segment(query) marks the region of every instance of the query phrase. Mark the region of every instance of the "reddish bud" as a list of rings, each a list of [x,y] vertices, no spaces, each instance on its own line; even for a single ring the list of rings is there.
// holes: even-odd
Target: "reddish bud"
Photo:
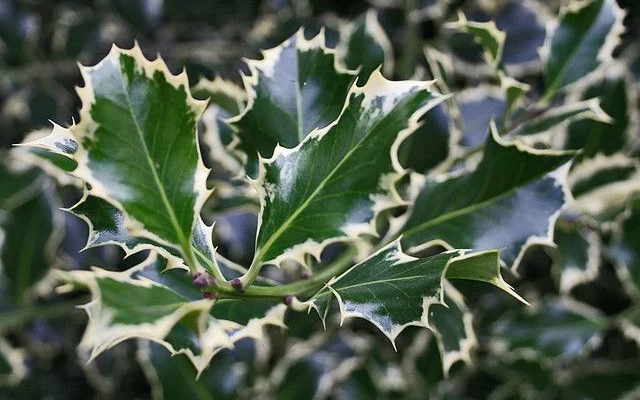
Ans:
[[[243,286],[242,281],[238,278],[234,278],[231,282],[232,287],[237,290],[241,292],[243,292]]]
[[[204,292],[203,294],[203,298],[205,299],[212,300],[216,299],[216,297],[213,293],[209,292]]]
[[[283,298],[283,303],[288,306],[292,303],[293,299],[293,296],[289,295],[288,295]]]
[[[212,276],[207,273],[201,273],[199,272],[194,274],[193,279],[193,285],[197,287],[198,288],[204,288],[208,287],[212,285],[214,280]]]

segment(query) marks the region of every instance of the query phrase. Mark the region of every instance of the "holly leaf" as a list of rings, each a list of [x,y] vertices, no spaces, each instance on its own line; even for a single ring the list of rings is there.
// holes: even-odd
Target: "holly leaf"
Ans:
[[[373,324],[385,334],[395,346],[395,339],[407,326],[419,326],[437,330],[438,326],[432,324],[433,313],[438,311],[440,328],[445,332],[448,321],[456,313],[444,314],[441,308],[436,311],[431,309],[432,304],[445,306],[443,285],[445,279],[466,279],[492,283],[520,299],[500,276],[498,255],[496,251],[466,255],[460,250],[454,250],[423,258],[417,258],[404,253],[400,245],[400,241],[396,240],[349,269],[341,275],[332,279],[312,298],[313,306],[324,319],[328,310],[329,300],[332,296],[337,299],[342,323],[347,318],[357,317],[365,319]],[[447,349],[451,342],[447,336]]]
[[[212,169],[211,173],[215,178],[228,180],[238,176],[244,171],[243,166],[247,160],[247,156],[240,151],[240,141],[226,120],[241,113],[247,102],[247,94],[245,90],[231,82],[216,76],[213,80],[201,79],[192,89],[193,94],[196,98],[209,99],[209,105],[202,117],[202,130],[200,134],[201,142],[204,146],[203,153],[205,164]]]
[[[462,125],[462,135],[460,139],[460,145],[473,149],[484,144],[487,140],[490,124],[492,120],[497,120],[501,119],[507,110],[507,103],[504,93],[500,88],[484,85],[460,91],[455,97],[460,113]]]
[[[124,272],[112,272],[96,268],[91,271],[57,271],[57,277],[70,285],[89,288],[92,301],[83,307],[89,316],[89,322],[79,347],[91,361],[103,352],[124,341],[132,338],[147,339],[158,343],[174,354],[184,354],[195,367],[198,375],[208,366],[211,360],[220,350],[233,347],[234,343],[246,337],[257,339],[262,338],[264,325],[284,326],[283,318],[286,306],[278,301],[240,301],[240,306],[234,304],[236,300],[194,300],[191,291],[183,290],[185,275],[174,274],[165,277],[171,288],[148,278],[147,268],[157,269],[159,260],[153,252],[146,261]]]
[[[249,95],[247,106],[241,114],[228,121],[236,129],[243,148],[251,159],[258,152],[262,157],[271,157],[277,144],[286,148],[293,148],[315,129],[324,127],[333,122],[340,113],[350,87],[356,78],[355,73],[338,67],[335,51],[326,48],[324,32],[309,40],[305,38],[303,30],[299,30],[295,35],[277,47],[263,51],[263,59],[246,61],[252,75],[243,77],[245,88]]]
[[[473,329],[473,316],[467,307],[461,294],[451,284],[445,284],[444,289],[444,299],[442,304],[434,304],[429,309],[429,322],[434,332],[437,339],[441,357],[443,370],[446,375],[455,363],[460,361],[468,365],[472,364],[471,353],[477,346],[477,341],[475,333]]]
[[[506,314],[493,325],[492,332],[494,336],[493,348],[500,353],[512,352],[517,349],[529,349],[548,359],[553,360],[572,358],[584,354],[589,344],[593,345],[598,339],[601,329],[604,325],[603,317],[591,309],[579,304],[565,301],[548,301],[526,309],[514,310]]]
[[[458,21],[445,25],[450,28],[456,29],[469,34],[473,36],[475,41],[480,44],[483,50],[484,56],[488,63],[498,70],[502,61],[502,57],[506,36],[504,32],[499,30],[494,21],[485,22],[468,21],[463,12],[458,12]]]
[[[558,267],[560,275],[560,291],[563,293],[569,293],[572,288],[580,284],[594,280],[598,273],[601,262],[601,256],[602,244],[597,233],[581,226],[575,218],[565,217],[561,216],[556,223],[554,233],[554,241],[557,247],[557,252],[555,252],[555,265]]]
[[[64,224],[60,215],[54,211],[58,206],[58,201],[48,181],[44,180],[37,171],[32,169],[20,172],[11,171],[0,164],[0,244],[0,277],[3,282],[3,287],[13,299],[23,303],[29,301],[31,289],[46,276],[57,261],[57,251],[62,238]]]
[[[637,104],[636,96],[629,89],[633,87],[633,83],[619,65],[615,65],[605,71],[605,76],[585,88],[579,95],[579,99],[589,99],[598,97],[602,111],[611,117],[607,122],[596,119],[587,119],[571,123],[561,141],[564,149],[581,149],[583,158],[591,158],[599,154],[611,155],[617,152],[626,150],[633,143]]]
[[[633,293],[640,294],[640,250],[638,245],[640,242],[640,198],[635,198],[628,206],[626,211],[620,218],[620,223],[619,228],[615,231],[614,240],[610,247],[610,251],[616,261],[616,270],[621,277],[621,281],[626,283]]]
[[[206,185],[207,171],[202,162],[197,141],[196,124],[206,104],[193,99],[189,91],[186,74],[172,75],[160,58],[152,62],[145,59],[139,47],[128,50],[113,47],[108,56],[94,67],[80,67],[86,86],[78,90],[83,105],[80,114],[80,122],[67,128],[56,125],[50,135],[29,144],[75,160],[79,164],[72,174],[87,184],[89,195],[102,198],[124,212],[125,224],[132,236],[146,238],[168,247],[177,246],[188,264],[195,267],[195,260],[190,245],[191,235],[200,209],[209,195]]]
[[[375,69],[381,67],[383,72],[387,76],[392,76],[394,68],[394,57],[392,45],[384,30],[378,20],[377,12],[372,9],[365,14],[354,20],[345,26],[340,33],[340,40],[336,48],[336,54],[341,63],[351,70],[359,70],[358,77],[359,84],[364,84],[369,78]]]
[[[215,366],[207,369],[198,377],[197,373],[186,356],[182,355],[173,355],[159,344],[141,340],[138,345],[137,358],[151,385],[151,392],[153,400],[174,399],[182,397],[195,398],[206,398],[227,399],[231,400],[237,398],[237,392],[240,387],[240,383],[246,379],[246,369],[241,367],[242,363],[226,352],[221,353],[216,357]]]
[[[601,222],[611,222],[623,213],[628,203],[640,190],[640,164],[635,160],[618,153],[610,156],[597,155],[593,158],[585,159],[572,170],[567,180],[575,201],[570,203],[569,208],[573,212],[581,214],[593,220]]]
[[[391,188],[397,171],[401,169],[395,157],[395,147],[417,127],[416,120],[447,97],[432,92],[430,82],[408,81],[387,81],[377,70],[363,87],[353,86],[340,117],[328,127],[315,131],[293,150],[278,148],[273,157],[262,164],[260,178],[261,206],[260,221],[254,265],[270,261],[276,263],[286,258],[295,259],[304,265],[304,253],[317,255],[327,243],[354,239],[365,233],[375,234],[374,214],[401,201]]]
[[[442,179],[429,179],[424,182],[401,230],[403,246],[412,252],[421,250],[439,244],[452,248],[471,248],[478,251],[501,247],[501,259],[516,268],[525,248],[532,243],[552,243],[552,228],[559,211],[565,202],[563,170],[559,170],[554,174],[549,174],[571,159],[573,153],[553,150],[536,150],[525,146],[518,142],[507,142],[498,136],[496,129],[492,124],[490,135],[487,139],[483,159],[473,171],[454,173]]]
[[[597,0],[581,1],[573,0],[562,8],[557,26],[549,32],[541,52],[544,63],[544,77],[546,85],[546,97],[551,98],[558,92],[573,84],[597,69],[599,65],[607,64],[612,58],[612,52],[619,41],[619,36],[623,30],[622,21],[625,15],[614,0]]]
[[[510,135],[516,136],[530,136],[540,134],[546,134],[550,136],[553,129],[561,125],[566,125],[578,121],[584,120],[597,121],[598,123],[611,124],[612,119],[601,107],[598,99],[593,98],[591,99],[562,105],[551,109],[517,126],[515,129],[511,130]]]

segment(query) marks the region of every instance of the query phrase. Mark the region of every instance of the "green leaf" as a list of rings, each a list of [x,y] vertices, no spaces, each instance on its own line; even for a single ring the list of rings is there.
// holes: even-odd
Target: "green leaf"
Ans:
[[[511,131],[510,135],[528,136],[548,132],[556,127],[560,125],[569,124],[576,121],[586,120],[597,121],[598,123],[609,124],[612,122],[611,117],[604,112],[600,106],[598,99],[594,98],[593,99],[562,105],[551,109],[521,124]]]
[[[501,352],[509,352],[518,349],[530,349],[552,360],[572,358],[583,354],[591,343],[592,346],[599,336],[604,321],[603,317],[585,306],[573,303],[557,301],[548,301],[529,308],[516,310],[507,314],[493,325],[492,331],[494,338],[493,348]]]
[[[232,82],[217,76],[212,80],[201,78],[195,86],[191,90],[195,98],[205,100],[209,99],[209,105],[213,104],[223,110],[226,118],[232,117],[240,114],[245,107],[247,102],[247,94],[243,89]]]
[[[434,332],[437,339],[442,361],[442,368],[446,375],[456,362],[460,361],[472,365],[471,352],[477,345],[477,341],[473,327],[473,316],[465,304],[462,296],[451,284],[445,284],[444,299],[442,304],[434,304],[429,309],[429,323]]]
[[[27,371],[25,361],[25,355],[22,351],[12,348],[10,344],[5,341],[4,338],[0,337],[0,388],[4,386],[13,386],[19,383],[26,374]]]
[[[395,344],[395,338],[408,326],[419,326],[439,329],[431,325],[432,305],[447,305],[444,301],[444,279],[466,279],[493,283],[519,298],[501,278],[499,270],[499,258],[496,252],[487,252],[463,256],[463,251],[453,250],[430,257],[416,258],[405,254],[400,247],[400,242],[396,240],[332,280],[312,299],[314,307],[322,317],[326,316],[330,297],[334,295],[338,302],[342,322],[345,318],[357,317],[366,319],[377,327]],[[438,308],[439,322],[443,331],[448,321],[455,313],[446,313]]]
[[[502,248],[501,257],[507,264],[517,266],[525,248],[532,243],[551,243],[551,228],[558,212],[565,202],[562,179],[547,174],[569,161],[573,153],[557,151],[535,150],[527,147],[518,142],[508,143],[497,135],[496,128],[492,126],[490,135],[487,139],[483,158],[474,171],[453,174],[443,179],[429,179],[423,184],[400,232],[403,245],[412,252],[439,244],[452,248],[470,248],[476,250]],[[554,174],[560,175],[561,169]]]
[[[37,167],[62,186],[68,185],[82,187],[82,181],[70,175],[78,166],[76,161],[65,156],[37,147],[24,147],[20,146],[12,149],[11,154],[21,165]],[[45,129],[30,132],[24,139],[22,144],[37,141],[49,135],[51,130]]]
[[[633,83],[619,65],[613,67],[607,69],[603,78],[591,84],[580,93],[580,99],[598,98],[603,111],[611,117],[609,121],[602,121],[591,119],[573,122],[568,128],[562,144],[565,149],[582,149],[582,156],[587,159],[600,154],[611,155],[619,151],[624,151],[633,143],[634,131],[634,117],[637,113],[637,101],[632,91]]]
[[[195,97],[209,100],[209,105],[202,117],[202,131],[200,132],[201,144],[204,145],[203,154],[205,165],[212,168],[211,173],[214,178],[228,180],[239,175],[244,171],[243,166],[247,160],[247,155],[239,151],[240,141],[226,120],[241,113],[247,102],[247,95],[246,91],[233,83],[216,76],[213,80],[202,79],[191,89]]]
[[[15,153],[7,154],[0,150],[1,161],[0,162],[0,210],[9,210],[21,204],[25,201],[31,198],[38,192],[40,183],[40,174],[36,169],[30,168],[25,169],[23,168],[18,169],[19,164],[17,160],[11,156]]]
[[[530,90],[530,86],[524,83],[520,82],[500,71],[498,73],[500,86],[505,95],[506,101],[506,109],[504,115],[505,121],[519,105],[524,95]]]
[[[632,291],[636,295],[640,293],[640,198],[636,198],[630,203],[625,212],[620,219],[620,226],[615,232],[613,243],[611,244],[610,251],[616,261],[616,269],[622,280]]]
[[[560,276],[560,291],[563,293],[569,293],[574,286],[594,280],[598,273],[601,262],[601,251],[602,245],[599,237],[596,232],[591,231],[581,227],[575,218],[565,217],[561,216],[556,223],[554,233],[554,241],[557,246],[557,250],[555,258],[555,265],[559,268]]]
[[[449,93],[453,83],[454,63],[450,54],[442,52],[432,47],[426,46],[425,45],[424,52],[427,63],[432,76],[436,81],[437,87],[444,93]]]
[[[342,114],[333,124],[308,136],[299,146],[292,150],[278,148],[273,157],[262,165],[260,177],[262,204],[254,265],[269,261],[277,262],[289,257],[304,264],[304,253],[317,254],[327,243],[354,239],[364,233],[376,234],[373,222],[376,213],[401,201],[392,188],[399,167],[395,153],[396,146],[417,127],[416,120],[446,98],[430,91],[431,83],[415,81],[388,81],[376,70],[364,87],[353,86]]]
[[[28,144],[74,159],[79,167],[72,173],[89,185],[88,193],[96,197],[101,197],[123,211],[127,227],[133,236],[146,238],[168,246],[177,244],[190,267],[195,268],[195,260],[190,247],[190,237],[200,209],[209,195],[206,185],[207,171],[202,163],[196,136],[196,123],[206,104],[192,99],[185,73],[173,77],[161,59],[150,62],[142,55],[140,48],[136,46],[131,50],[124,50],[114,47],[106,58],[94,67],[81,67],[86,86],[78,91],[83,105],[80,114],[80,122],[66,129],[56,125],[48,137]]]
[[[0,234],[0,278],[4,284],[4,288],[13,299],[23,303],[29,300],[29,290],[48,274],[52,266],[56,263],[58,247],[62,238],[63,222],[60,215],[53,211],[58,207],[58,201],[51,189],[49,182],[39,177],[39,173],[31,169],[21,172],[10,171],[0,163]]]
[[[602,400],[617,399],[636,399],[640,394],[640,364],[636,359],[630,358],[622,360],[593,360],[575,366],[566,379],[562,388],[561,397],[565,398]]]
[[[557,92],[576,82],[597,69],[599,65],[609,62],[613,58],[611,54],[618,42],[623,28],[622,22],[624,14],[614,0],[595,0],[583,1],[573,0],[563,8],[557,25],[548,36],[542,51],[542,57],[545,62],[544,69],[544,75],[546,86],[546,97],[550,98]]]
[[[208,366],[213,356],[223,349],[232,347],[235,342],[248,337],[257,339],[262,337],[264,325],[284,326],[283,320],[286,306],[278,301],[250,302],[244,301],[239,308],[235,300],[194,300],[193,291],[186,289],[185,281],[190,278],[187,274],[179,275],[179,271],[169,271],[170,275],[164,277],[174,290],[149,278],[156,277],[159,260],[153,252],[146,261],[124,272],[111,272],[96,268],[92,271],[57,272],[58,278],[72,285],[87,287],[91,293],[92,301],[83,307],[89,316],[89,322],[79,348],[88,354],[90,360],[123,341],[133,338],[147,339],[159,343],[173,354],[185,354],[195,367],[199,375]],[[144,271],[151,268],[153,272]]]
[[[365,14],[354,20],[344,27],[340,33],[340,41],[336,48],[336,54],[341,63],[351,70],[359,70],[358,77],[358,81],[361,86],[367,81],[374,70],[381,66],[383,73],[387,76],[392,76],[394,68],[394,57],[392,45],[384,30],[378,21],[377,12],[372,9]]]
[[[449,156],[455,151],[455,143],[457,136],[450,122],[448,114],[444,104],[439,104],[421,118],[419,122],[419,126],[412,135],[403,141],[398,150],[398,158],[402,166],[413,171],[424,174],[433,169],[440,170],[441,166],[446,166],[449,160]]]
[[[249,157],[253,157],[256,151],[263,157],[271,157],[277,144],[287,148],[293,148],[315,129],[324,127],[334,121],[341,111],[349,89],[355,79],[355,73],[338,67],[334,50],[326,49],[324,32],[309,40],[305,39],[303,30],[299,30],[295,35],[277,47],[263,52],[263,60],[249,60],[247,63],[252,75],[244,78],[245,88],[249,94],[248,105],[241,114],[229,121],[237,131],[242,147]]]
[[[462,124],[462,135],[460,139],[460,145],[473,149],[483,145],[487,140],[487,136],[489,136],[491,120],[502,120],[507,109],[507,104],[504,92],[499,87],[484,85],[479,86],[459,91],[454,98],[458,107]]]
[[[568,178],[568,183],[575,200],[569,204],[569,209],[574,212],[579,213],[601,222],[611,221],[623,213],[629,201],[635,194],[640,192],[640,164],[635,160],[618,153],[611,156],[597,155],[593,158],[587,159],[574,167]]]
[[[183,355],[173,355],[159,344],[139,340],[137,358],[152,387],[152,398],[156,400],[185,398],[203,400],[226,399],[236,399],[240,384],[246,377],[246,370],[242,367],[242,362],[234,360],[230,354],[224,353],[218,355],[213,366],[207,369],[198,377],[197,372],[187,357]]]
[[[333,335],[323,332],[312,336],[307,340],[290,346],[285,356],[280,359],[272,369],[269,379],[276,391],[271,398],[284,399],[311,399],[328,398],[331,391],[353,371],[363,365],[362,353],[369,347],[364,342],[363,338],[343,334]]]
[[[447,27],[471,34],[476,42],[482,46],[484,55],[488,63],[492,65],[496,69],[500,67],[506,34],[498,29],[494,21],[486,22],[482,22],[468,21],[463,13],[459,11],[458,16],[458,21],[446,25]]]

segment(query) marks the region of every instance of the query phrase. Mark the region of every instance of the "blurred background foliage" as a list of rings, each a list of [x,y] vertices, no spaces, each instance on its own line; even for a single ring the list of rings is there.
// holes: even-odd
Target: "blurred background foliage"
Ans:
[[[545,25],[558,11],[561,1],[503,0],[209,0],[193,1],[171,0],[0,0],[0,221],[6,230],[23,231],[14,246],[20,253],[2,252],[3,274],[0,285],[0,399],[100,399],[191,398],[208,399],[257,398],[267,385],[270,396],[282,399],[325,398],[345,399],[400,398],[496,399],[521,398],[617,398],[640,385],[640,361],[637,335],[630,326],[640,326],[637,289],[617,268],[616,250],[624,249],[625,242],[606,230],[585,230],[568,216],[556,229],[560,252],[532,246],[512,281],[520,293],[536,304],[531,309],[513,308],[505,295],[481,285],[460,286],[474,315],[479,346],[472,366],[458,365],[445,379],[437,347],[429,331],[410,328],[398,340],[398,351],[370,325],[357,319],[339,331],[334,323],[325,332],[315,315],[293,314],[286,334],[275,328],[261,344],[243,340],[236,349],[222,352],[197,382],[189,363],[150,343],[124,343],[87,365],[75,351],[87,319],[74,305],[86,302],[82,295],[60,295],[49,290],[48,268],[53,264],[75,269],[97,265],[117,271],[135,264],[136,256],[123,260],[120,249],[108,247],[79,252],[87,234],[84,222],[57,209],[75,204],[81,193],[72,185],[58,185],[35,170],[8,173],[9,148],[34,130],[50,128],[49,118],[62,125],[71,123],[80,106],[73,87],[82,83],[76,63],[92,66],[106,55],[113,44],[129,49],[136,40],[148,58],[160,54],[175,73],[186,67],[191,83],[218,75],[240,83],[240,71],[247,71],[241,57],[258,58],[260,49],[275,46],[304,26],[312,33],[325,26],[328,46],[336,45],[341,27],[373,7],[394,47],[395,78],[430,78],[423,45],[449,53],[454,67],[446,82],[451,92],[459,93],[459,108],[464,122],[461,146],[471,149],[483,140],[489,120],[505,112],[503,94],[475,96],[478,87],[494,80],[482,56],[482,50],[468,35],[443,29],[444,22],[455,20],[458,9],[475,21],[493,20],[508,35],[503,58],[508,73],[537,89],[543,84],[538,53],[545,39]],[[637,97],[640,86],[640,1],[618,0],[619,6],[627,10],[625,35],[613,54],[633,76],[632,86],[600,85],[591,89],[591,95],[608,94],[609,102],[602,105],[610,115],[620,108],[614,99]],[[243,209],[217,216],[216,236],[221,252],[239,263],[252,259],[256,211]],[[428,125],[442,133],[440,139],[429,137],[432,155],[405,148],[421,173],[438,164],[450,152],[447,117],[441,109]],[[592,120],[568,127],[571,148],[585,148],[585,158],[603,151],[613,138],[604,133],[590,135],[588,141],[573,131],[595,130]],[[568,257],[578,265],[586,265],[589,257],[597,257],[598,270],[582,283],[563,288],[562,273]],[[636,132],[628,154],[638,155],[638,127],[636,118],[620,129]],[[25,275],[6,268],[9,262],[31,266]],[[585,256],[584,248],[610,249]],[[25,362],[19,371],[9,354]],[[504,336],[509,340],[496,344],[494,338]],[[638,105],[624,99],[622,107]],[[631,219],[627,230],[638,229]]]

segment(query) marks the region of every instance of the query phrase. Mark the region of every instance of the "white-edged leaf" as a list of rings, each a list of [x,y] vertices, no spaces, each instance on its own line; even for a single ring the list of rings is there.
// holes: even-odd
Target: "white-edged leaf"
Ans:
[[[496,128],[492,125],[490,135],[487,139],[483,159],[472,172],[459,171],[440,179],[428,179],[421,185],[414,203],[405,218],[404,226],[397,231],[402,235],[403,245],[412,252],[438,245],[443,245],[449,248],[468,248],[476,250],[501,249],[501,259],[516,268],[525,249],[532,243],[552,244],[552,228],[557,217],[566,200],[564,184],[566,169],[560,167],[571,159],[573,153],[553,150],[534,150],[517,141],[509,142],[498,136]]]
[[[261,208],[254,265],[270,261],[276,263],[288,257],[305,264],[303,254],[310,253],[318,257],[324,245],[337,241],[353,240],[366,233],[375,235],[374,216],[385,209],[403,203],[393,188],[398,172],[402,170],[397,159],[397,146],[418,127],[417,122],[421,116],[446,98],[431,91],[431,83],[418,81],[390,81],[384,78],[379,71],[375,71],[365,86],[352,86],[343,110],[337,120],[327,127],[313,132],[297,147],[290,150],[278,146],[272,158],[263,162],[258,183],[261,196]]]
[[[26,145],[43,148],[74,160],[79,164],[72,174],[87,184],[89,195],[102,198],[122,210],[125,217],[125,225],[132,236],[145,238],[166,246],[178,246],[183,257],[192,269],[196,263],[190,247],[190,237],[200,209],[211,192],[205,187],[208,171],[202,163],[197,139],[196,124],[206,104],[192,98],[185,73],[175,76],[170,73],[162,60],[148,61],[137,45],[130,50],[123,50],[114,46],[108,56],[94,67],[80,67],[86,86],[77,90],[82,102],[79,122],[66,129],[56,124],[50,135]]]

